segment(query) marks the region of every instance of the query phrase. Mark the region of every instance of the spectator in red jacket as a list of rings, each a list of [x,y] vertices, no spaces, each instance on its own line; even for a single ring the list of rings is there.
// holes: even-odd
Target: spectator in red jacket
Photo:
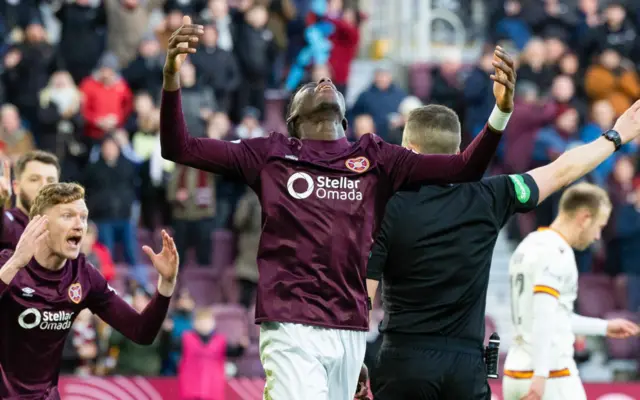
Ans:
[[[329,19],[334,25],[335,29],[333,33],[329,38],[333,45],[330,55],[329,62],[332,69],[332,80],[340,92],[345,94],[349,76],[351,63],[357,54],[359,42],[358,16],[353,9],[345,9],[339,17],[330,17]],[[332,0],[329,4],[337,4],[333,7],[342,7],[341,1]]]
[[[88,225],[87,233],[83,240],[81,245],[82,247],[81,251],[85,254],[88,260],[100,271],[107,281],[111,281],[115,275],[115,266],[109,249],[103,244],[98,241],[98,233],[97,226],[94,222],[90,221]]]
[[[97,141],[103,138],[105,134],[123,126],[132,110],[133,106],[133,95],[127,84],[118,73],[118,60],[113,54],[107,53],[101,58],[97,69],[92,76],[85,78],[80,85],[80,90],[83,95],[82,114],[85,120],[85,134],[87,138]]]

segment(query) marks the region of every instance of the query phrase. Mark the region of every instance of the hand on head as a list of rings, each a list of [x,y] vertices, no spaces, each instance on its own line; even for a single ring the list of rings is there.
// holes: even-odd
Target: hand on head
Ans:
[[[48,228],[48,220],[46,216],[37,215],[33,217],[26,227],[19,240],[12,257],[20,267],[26,266],[34,256],[36,251],[46,245],[46,241],[49,233]]]
[[[196,51],[196,47],[204,33],[204,26],[192,24],[190,16],[184,16],[182,25],[172,34],[169,40],[166,59],[164,69],[164,74],[173,75],[178,73],[188,54],[194,54]]]

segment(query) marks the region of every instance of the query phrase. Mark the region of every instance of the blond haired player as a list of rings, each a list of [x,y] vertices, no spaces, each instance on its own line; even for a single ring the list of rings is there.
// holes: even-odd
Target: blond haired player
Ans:
[[[578,273],[573,248],[583,250],[599,238],[611,212],[611,203],[607,194],[602,188],[588,183],[581,183],[567,189],[561,197],[558,215],[549,228],[542,228],[526,237],[514,252],[509,265],[512,313],[516,336],[506,360],[503,382],[504,400],[581,400],[586,398],[573,357],[575,334],[625,338],[638,334],[639,328],[635,323],[621,319],[606,320],[581,316],[575,313],[573,305],[577,297]]]

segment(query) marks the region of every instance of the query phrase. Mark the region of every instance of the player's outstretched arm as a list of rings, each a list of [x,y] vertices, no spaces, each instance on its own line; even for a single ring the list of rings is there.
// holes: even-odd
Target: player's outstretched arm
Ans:
[[[183,25],[173,33],[169,41],[166,59],[163,74],[163,87],[160,111],[160,129],[161,149],[163,158],[181,164],[219,174],[241,179],[250,184],[253,180],[257,178],[258,172],[264,161],[268,146],[266,138],[261,138],[246,140],[240,143],[233,143],[216,139],[191,137],[187,129],[182,110],[179,72],[188,54],[196,53],[196,47],[204,32],[204,26],[192,24],[190,17],[184,16]]]
[[[174,292],[178,270],[179,258],[173,239],[164,231],[162,232],[163,248],[157,255],[148,247],[144,245],[143,250],[150,258],[159,275],[157,292],[144,310],[140,314],[130,306],[110,288],[103,276],[98,271],[92,271],[92,289],[89,301],[89,308],[102,319],[129,339],[141,345],[149,345],[155,340],[165,320],[170,302],[170,297]]]
[[[516,81],[516,75],[514,61],[499,45],[495,50],[493,64],[495,71],[490,77],[494,82],[493,90],[496,101],[496,105],[489,119],[488,123],[484,128],[461,154],[453,155],[432,154],[428,155],[416,154],[402,149],[396,146],[386,145],[386,167],[396,190],[417,184],[431,184],[454,183],[476,181],[482,178],[496,151],[503,131],[506,127],[514,106],[514,93]]]
[[[572,183],[590,172],[614,153],[617,149],[613,141],[608,139],[603,136],[590,143],[574,148],[564,153],[553,162],[545,166],[527,172],[535,181],[539,189],[539,203],[556,191]],[[617,119],[613,129],[619,135],[620,145],[628,143],[640,135],[640,101],[637,101]]]

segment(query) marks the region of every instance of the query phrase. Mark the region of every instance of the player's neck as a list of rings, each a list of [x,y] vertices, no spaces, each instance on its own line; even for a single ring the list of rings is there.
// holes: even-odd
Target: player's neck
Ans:
[[[36,250],[34,257],[37,263],[42,267],[48,270],[55,271],[60,270],[66,263],[67,259],[53,253],[49,248],[44,249]]]
[[[561,217],[557,217],[550,226],[551,229],[561,235],[564,240],[571,246],[573,247],[577,240],[579,236],[579,229],[576,227],[569,221]]]
[[[301,122],[298,128],[300,133],[300,138],[304,140],[318,140],[333,141],[345,137],[345,133],[344,128],[341,122],[334,119],[324,119],[320,120],[314,120]]]

